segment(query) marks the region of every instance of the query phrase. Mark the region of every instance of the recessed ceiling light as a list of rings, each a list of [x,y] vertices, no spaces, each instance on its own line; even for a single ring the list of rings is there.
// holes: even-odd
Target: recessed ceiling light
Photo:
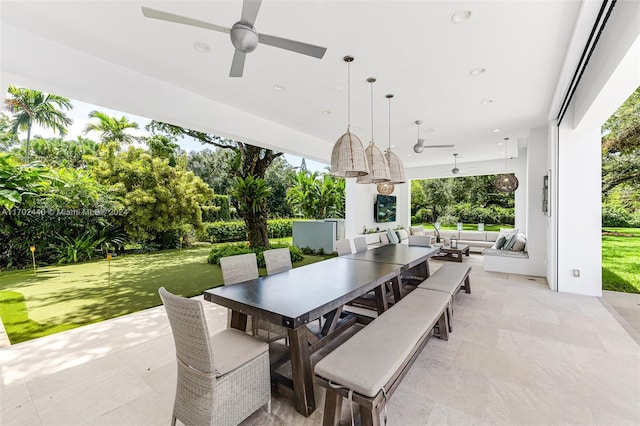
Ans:
[[[395,148],[397,146],[393,145],[390,145],[391,148]]]
[[[413,155],[411,154],[406,155],[409,157],[410,157]]]
[[[486,99],[481,101],[481,104],[484,105],[490,104],[494,102],[492,99]]]
[[[435,129],[431,128],[426,128],[421,130],[422,133],[430,133],[435,132]]]
[[[470,19],[472,12],[469,10],[462,10],[457,12],[452,15],[451,21],[455,24],[463,23]]]
[[[504,145],[504,143],[502,142],[498,142],[497,145],[500,146]]]
[[[355,125],[354,130],[357,131],[361,130],[361,127],[356,126]]]
[[[470,71],[470,74],[473,76],[477,76],[482,74],[486,72],[486,70],[487,69],[479,67],[481,68],[476,68]]]
[[[320,113],[323,115],[331,115],[332,113],[332,112],[328,110],[325,110]]]
[[[194,49],[199,52],[202,53],[206,53],[210,52],[211,49],[209,45],[203,42],[195,42],[193,45]]]
[[[344,90],[343,87],[339,86],[335,86],[337,87],[334,87],[333,91],[337,93],[342,92]]]
[[[496,129],[498,128],[494,129],[493,128],[492,132],[497,133],[501,132],[501,129]]]
[[[275,91],[283,91],[285,90],[285,86],[281,85],[274,85],[273,88]]]

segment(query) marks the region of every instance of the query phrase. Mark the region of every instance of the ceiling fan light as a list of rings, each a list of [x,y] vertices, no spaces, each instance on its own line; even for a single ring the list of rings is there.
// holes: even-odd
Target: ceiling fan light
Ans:
[[[498,176],[495,180],[494,185],[498,191],[508,193],[513,192],[519,187],[519,182],[517,178],[514,174],[503,174]]]
[[[395,185],[393,183],[386,182],[377,184],[377,192],[383,195],[388,195],[392,194],[395,189]]]
[[[359,138],[348,130],[337,141],[332,150],[331,163],[331,175],[338,177],[351,178],[360,176],[364,176],[368,174],[369,170],[365,156],[365,151]]]
[[[381,151],[372,141],[366,149],[364,153],[369,171],[369,175],[358,176],[356,182],[363,184],[372,184],[390,181],[390,174],[386,159],[385,158]]]
[[[458,169],[460,168],[455,167],[452,169],[452,173],[454,174],[458,174],[460,170]]]
[[[386,161],[387,160],[390,173],[390,183],[397,184],[401,184],[406,183],[406,178],[404,168],[402,162],[398,156],[389,149],[385,152]]]
[[[417,145],[414,145],[413,149],[415,153],[422,153],[424,150],[424,146],[420,144],[415,144]]]

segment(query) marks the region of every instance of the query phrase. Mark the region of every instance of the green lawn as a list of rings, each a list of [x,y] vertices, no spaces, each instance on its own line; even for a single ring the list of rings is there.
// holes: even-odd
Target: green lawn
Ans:
[[[183,250],[181,255],[178,250],[168,250],[155,253],[130,255],[113,258],[109,276],[107,260],[102,260],[69,265],[42,267],[35,276],[30,270],[7,272],[0,272],[0,314],[11,343],[16,343],[153,307],[161,304],[157,289],[163,286],[173,293],[187,297],[198,295],[207,289],[222,285],[222,279],[220,267],[206,263],[211,246],[202,246]],[[328,256],[305,256],[304,260],[293,265],[297,267],[322,260]],[[260,274],[265,275],[267,270],[261,269]]]
[[[635,293],[640,293],[640,228],[605,228],[602,238],[602,281],[603,290],[608,290]]]

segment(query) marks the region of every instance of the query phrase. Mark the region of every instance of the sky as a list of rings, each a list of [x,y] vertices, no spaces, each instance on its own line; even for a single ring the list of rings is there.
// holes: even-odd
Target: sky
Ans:
[[[80,136],[84,136],[83,132],[85,128],[90,121],[89,117],[89,113],[94,110],[99,110],[111,116],[120,117],[124,116],[130,121],[138,123],[140,129],[131,129],[130,134],[137,136],[145,136],[149,134],[145,129],[145,126],[150,123],[150,119],[119,111],[75,100],[71,100],[74,108],[66,113],[73,121],[72,125],[68,127],[68,135],[64,138],[73,140]],[[209,145],[204,145],[198,141],[187,137],[178,141],[180,148],[188,152],[197,151],[213,147]],[[32,137],[39,136],[46,138],[56,136],[50,129],[42,128],[35,125],[32,130]],[[323,171],[327,165],[313,160],[305,159],[307,169],[311,171]],[[283,156],[294,167],[301,165],[302,158],[294,155],[286,154]],[[98,135],[91,132],[85,136],[93,140],[98,140]],[[22,141],[26,136],[26,132],[19,134]]]

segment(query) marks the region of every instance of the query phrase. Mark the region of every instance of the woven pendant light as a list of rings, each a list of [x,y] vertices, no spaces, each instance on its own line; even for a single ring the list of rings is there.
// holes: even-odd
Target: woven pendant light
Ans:
[[[361,176],[366,176],[369,172],[364,150],[362,143],[356,135],[350,132],[350,63],[355,59],[350,56],[346,56],[342,59],[348,64],[348,121],[347,132],[339,138],[333,148],[331,158],[331,175],[338,177],[351,178]]]
[[[390,195],[395,189],[395,185],[391,183],[387,182],[382,182],[384,183],[379,183],[377,186],[377,192],[383,195]]]
[[[397,184],[401,184],[406,183],[405,171],[402,163],[399,157],[391,151],[391,99],[395,96],[392,94],[387,94],[386,97],[389,102],[389,144],[388,148],[385,152],[385,157],[387,161],[389,169],[390,175],[390,179],[389,183]]]
[[[513,174],[507,173],[507,156],[508,146],[507,142],[510,138],[504,138],[505,142],[505,174],[502,174],[496,177],[494,184],[495,187],[498,191],[507,193],[514,192],[518,188],[519,184],[517,177]]]
[[[376,80],[375,78],[371,77],[366,80],[370,83],[371,89],[371,140],[368,146],[365,150],[365,156],[369,170],[369,174],[365,176],[359,176],[356,181],[358,184],[372,184],[390,181],[390,174],[386,160],[383,154],[379,148],[375,146],[374,140],[373,105],[373,84]]]

